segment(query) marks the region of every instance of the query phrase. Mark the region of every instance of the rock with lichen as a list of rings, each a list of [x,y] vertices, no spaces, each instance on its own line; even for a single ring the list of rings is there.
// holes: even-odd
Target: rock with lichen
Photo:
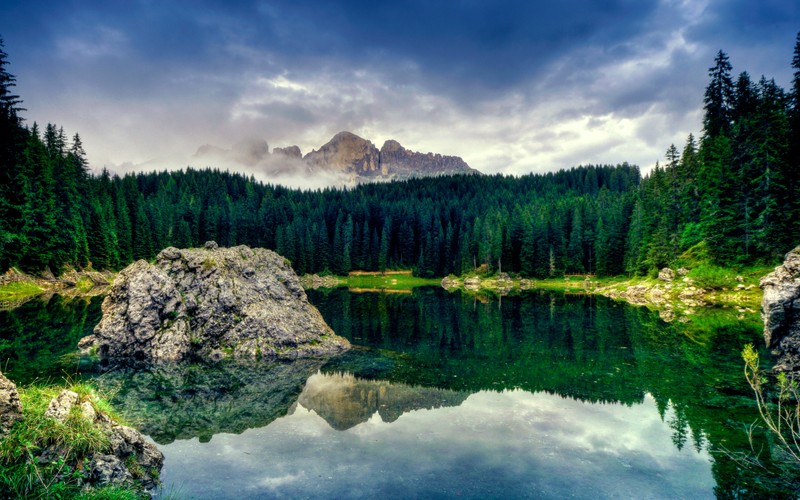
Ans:
[[[296,275],[286,259],[271,250],[242,246],[224,249],[209,241],[204,248],[187,249],[167,248],[159,253],[154,264],[139,260],[120,272],[102,306],[103,316],[92,337],[81,341],[81,350],[95,352],[101,359],[115,361],[173,362],[190,359],[217,360],[225,357],[290,359],[333,355],[349,349],[349,341],[335,335],[315,307],[309,303]]]
[[[800,372],[800,245],[785,255],[784,263],[760,280],[760,286],[763,290],[763,297],[761,307],[761,315],[764,322],[764,337],[767,345],[779,357],[774,370],[793,373]]]

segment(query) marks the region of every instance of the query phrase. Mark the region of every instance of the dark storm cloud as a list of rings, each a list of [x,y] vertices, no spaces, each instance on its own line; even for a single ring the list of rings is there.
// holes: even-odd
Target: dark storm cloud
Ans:
[[[321,2],[301,0],[256,2],[61,2],[50,5],[50,20],[40,34],[45,40],[69,34],[90,36],[95,26],[106,26],[125,35],[129,45],[116,63],[108,57],[102,77],[110,79],[117,89],[135,75],[146,76],[150,70],[180,71],[201,66],[209,71],[235,70],[240,61],[228,50],[237,44],[266,54],[282,68],[303,72],[323,64],[369,67],[403,80],[407,72],[397,66],[409,62],[419,69],[414,82],[433,86],[438,92],[457,93],[468,90],[474,99],[487,90],[501,91],[524,83],[548,70],[550,63],[584,46],[602,49],[593,51],[591,60],[578,63],[597,65],[610,58],[625,56],[623,43],[646,27],[650,15],[656,10],[657,2],[632,0],[562,2],[470,1],[402,1],[394,2],[338,1]],[[19,2],[14,10],[22,16],[36,18],[37,5],[29,2],[23,7]]]
[[[329,46],[321,50],[328,57],[347,59],[356,64],[360,62],[378,66],[389,72],[396,61],[412,61],[428,81],[440,90],[457,91],[462,88],[502,90],[525,82],[544,71],[550,63],[583,45],[614,48],[644,27],[646,19],[656,6],[653,1],[561,2],[464,1],[460,2],[400,1],[396,2],[333,1],[320,8],[319,3],[300,0],[295,2],[269,2],[277,23],[285,19],[293,20],[292,25],[312,26],[321,31]],[[320,48],[311,43],[312,51],[303,50],[308,38],[289,36],[285,41],[294,53],[314,59],[320,57]]]
[[[689,132],[699,134],[703,92],[716,51],[723,48],[730,54],[735,73],[747,69],[756,80],[762,73],[788,86],[793,39],[800,26],[799,2],[727,0],[488,1],[483,0],[367,2],[363,0],[163,1],[10,1],[3,2],[0,29],[31,121],[54,121],[70,132],[80,131],[94,166],[163,164],[182,167],[202,143],[225,148],[250,137],[278,145],[298,144],[305,152],[319,146],[340,130],[349,129],[378,143],[393,137],[411,149],[459,155],[479,169],[512,173],[568,167],[574,164],[631,161],[648,169],[672,141],[681,144]]]

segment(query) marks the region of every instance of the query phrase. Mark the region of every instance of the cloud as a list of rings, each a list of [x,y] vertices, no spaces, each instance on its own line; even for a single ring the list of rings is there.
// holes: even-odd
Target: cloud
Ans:
[[[532,2],[511,1],[442,3],[413,0],[374,4],[358,0],[337,0],[321,3],[308,0],[241,1],[201,0],[188,5],[144,0],[137,2],[53,2],[48,9],[22,1],[10,1],[0,26],[30,121],[55,122],[81,134],[94,167],[157,162],[164,168],[182,168],[200,144],[233,144],[252,136],[280,145],[297,144],[306,152],[345,129],[378,143],[391,138],[414,150],[461,156],[473,167],[486,172],[522,173],[571,167],[577,163],[638,163],[647,170],[671,143],[681,144],[689,132],[699,134],[703,91],[714,55],[721,47],[729,52],[736,72],[746,69],[756,78],[763,72],[786,87],[791,74],[789,64],[800,15],[798,4],[773,0],[762,2],[707,0]]]
[[[171,443],[163,447],[165,458],[164,480],[189,496],[197,492],[214,497],[275,495],[298,497],[349,497],[361,495],[395,497],[400,490],[407,496],[523,497],[532,495],[551,498],[562,498],[590,490],[596,497],[626,497],[632,490],[645,499],[665,496],[687,498],[709,495],[714,485],[710,456],[706,450],[678,449],[672,444],[671,410],[662,422],[652,396],[647,395],[641,405],[588,404],[548,394],[518,391],[480,392],[470,395],[460,406],[407,412],[389,424],[377,415],[345,431],[334,431],[320,416],[298,404],[292,413],[260,429],[250,429],[239,435],[217,434],[207,443],[199,443],[196,439]],[[223,476],[229,479],[223,486],[216,478]]]

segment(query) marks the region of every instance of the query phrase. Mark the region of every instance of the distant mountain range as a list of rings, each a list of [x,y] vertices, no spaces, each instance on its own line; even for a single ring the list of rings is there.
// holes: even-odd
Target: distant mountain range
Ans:
[[[478,170],[472,169],[461,157],[410,151],[394,140],[387,140],[379,150],[372,142],[346,131],[337,134],[323,146],[304,155],[298,146],[277,147],[270,153],[268,143],[263,140],[251,140],[238,143],[228,150],[209,145],[200,146],[193,158],[204,162],[209,166],[234,166],[238,164],[249,169],[262,169],[268,175],[280,176],[299,175],[327,175],[349,184],[398,179],[455,174],[479,174]]]

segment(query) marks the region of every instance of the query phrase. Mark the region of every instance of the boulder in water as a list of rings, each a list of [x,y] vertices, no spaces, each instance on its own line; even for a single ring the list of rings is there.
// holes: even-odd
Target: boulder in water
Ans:
[[[191,249],[166,248],[158,254],[155,265],[140,259],[120,272],[102,306],[103,318],[95,328],[93,338],[80,342],[83,349],[95,349],[102,359],[121,361],[171,362],[188,359],[217,360],[225,357],[290,359],[333,355],[349,349],[349,341],[335,335],[315,307],[309,303],[296,275],[285,258],[269,250],[242,246],[224,249],[210,241],[203,248]]]

